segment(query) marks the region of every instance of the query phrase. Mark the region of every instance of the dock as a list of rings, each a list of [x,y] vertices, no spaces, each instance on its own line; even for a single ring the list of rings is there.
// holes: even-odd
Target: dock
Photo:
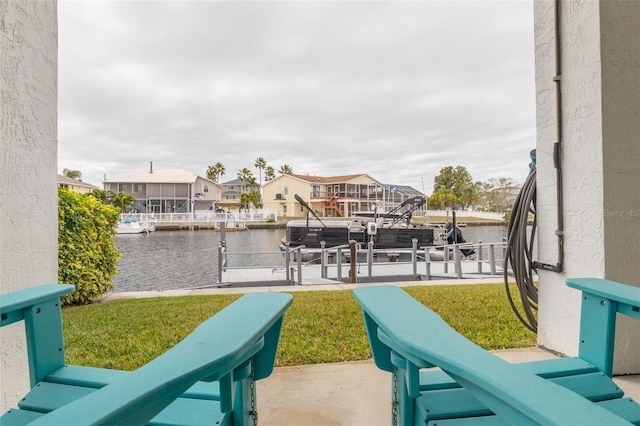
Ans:
[[[338,265],[302,264],[299,270],[296,263],[292,263],[287,274],[287,269],[283,267],[223,268],[220,282],[212,283],[211,287],[236,287],[255,286],[257,282],[262,286],[280,286],[293,285],[316,286],[335,284],[356,283],[369,283],[397,281],[418,281],[491,278],[498,280],[503,279],[503,268],[491,268],[490,262],[469,261],[460,263],[461,271],[457,271],[453,265],[447,265],[443,262],[430,262],[430,273],[427,274],[425,262],[415,265],[411,262],[389,262],[373,263],[370,268],[366,262],[354,264],[355,272],[355,283],[352,279],[350,263],[340,265],[341,270],[338,274]]]

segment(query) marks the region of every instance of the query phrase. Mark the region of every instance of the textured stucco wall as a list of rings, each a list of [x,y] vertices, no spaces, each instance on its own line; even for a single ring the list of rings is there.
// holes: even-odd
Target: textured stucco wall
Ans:
[[[57,191],[56,187],[57,149],[57,6],[56,1],[0,0],[0,20],[2,53],[0,57],[1,116],[0,137],[0,292],[4,293],[38,284],[57,281]],[[1,365],[0,376],[1,404],[0,411],[14,405],[28,387],[28,380],[23,330],[15,324],[0,329]]]
[[[603,56],[602,66],[603,116],[603,140],[605,148],[603,152],[604,222],[605,277],[640,287],[640,56],[640,1],[607,1],[600,6],[601,39]],[[621,318],[617,337],[615,370],[620,373],[640,372],[640,324],[628,318]]]
[[[563,285],[567,277],[588,276],[603,277],[638,285],[637,260],[640,256],[640,221],[637,183],[640,179],[638,152],[640,148],[640,99],[638,88],[640,81],[640,39],[638,35],[640,18],[640,2],[616,1],[599,2],[563,1],[561,7],[560,29],[562,68],[562,158],[564,218],[564,273],[540,272],[539,329],[538,344],[567,355],[576,355],[579,329],[579,294]],[[552,162],[553,143],[557,141],[554,77],[554,1],[535,1],[535,8],[538,188],[538,259],[555,265],[557,255],[556,222],[556,173]],[[632,350],[618,349],[620,355],[616,360],[616,371],[640,370],[637,357],[632,355]],[[619,328],[620,341],[628,341],[630,328],[625,324]]]

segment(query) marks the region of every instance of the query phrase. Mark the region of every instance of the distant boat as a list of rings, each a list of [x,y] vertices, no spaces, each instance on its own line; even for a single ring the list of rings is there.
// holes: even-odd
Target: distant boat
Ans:
[[[426,200],[422,197],[417,197],[407,200],[389,212],[373,216],[361,213],[356,219],[323,222],[304,201],[296,193],[295,198],[302,206],[306,208],[307,214],[311,213],[316,219],[294,220],[287,222],[286,236],[280,246],[281,250],[303,246],[302,253],[302,260],[318,259],[322,241],[327,248],[348,245],[350,241],[355,241],[361,246],[365,246],[369,241],[373,242],[374,250],[412,249],[413,245],[413,239],[417,240],[418,247],[430,246],[434,245],[434,227],[410,224],[411,213],[418,208],[425,204]],[[397,259],[397,254],[391,254],[392,259]]]
[[[116,232],[119,234],[132,234],[147,233],[155,231],[155,221],[151,220],[147,220],[142,222],[135,220],[124,220],[116,223]]]

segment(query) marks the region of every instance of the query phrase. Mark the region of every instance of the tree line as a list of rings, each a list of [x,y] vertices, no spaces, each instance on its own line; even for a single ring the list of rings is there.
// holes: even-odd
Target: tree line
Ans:
[[[255,160],[254,167],[258,170],[259,179],[256,178],[252,171],[248,168],[241,168],[236,175],[237,179],[243,182],[249,186],[250,190],[241,194],[240,202],[246,209],[251,205],[258,208],[262,206],[261,188],[263,181],[263,171],[265,182],[268,182],[276,178],[276,171],[274,167],[267,164],[267,162],[263,157],[259,157]],[[226,172],[226,167],[220,161],[207,167],[206,174],[206,178],[218,184],[220,179]],[[293,174],[293,168],[287,164],[282,164],[277,172],[280,174]]]
[[[259,176],[259,180],[256,179],[252,171],[248,168],[243,168],[238,171],[236,177],[240,180],[254,186],[258,185],[262,186],[263,171],[264,173],[265,182],[275,179],[276,175],[276,171],[274,167],[267,164],[267,162],[263,157],[259,157],[255,160],[254,167],[258,170]],[[219,180],[226,172],[226,167],[220,161],[214,164],[209,166],[205,172],[207,179],[219,184]],[[282,164],[278,170],[277,173],[282,174],[293,174],[293,168],[287,164]]]
[[[428,208],[433,209],[462,209],[470,207],[480,210],[495,212],[506,212],[512,207],[519,190],[513,179],[504,177],[492,178],[484,182],[474,182],[471,175],[463,165],[443,167],[434,179],[433,193],[428,199]]]

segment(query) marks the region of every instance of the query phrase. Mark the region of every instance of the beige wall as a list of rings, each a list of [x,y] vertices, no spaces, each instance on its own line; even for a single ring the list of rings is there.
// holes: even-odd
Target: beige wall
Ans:
[[[282,175],[263,185],[263,208],[269,210],[277,211],[278,216],[295,217],[301,217],[307,214],[300,210],[300,205],[295,199],[294,195],[297,194],[303,199],[308,202],[311,188],[310,183],[288,175]]]
[[[287,175],[282,175],[272,181],[267,183],[263,187],[263,204],[265,209],[276,210],[279,215],[289,217],[297,217],[306,216],[306,211],[301,210],[300,205],[294,198],[294,194],[297,194],[305,200],[319,216],[324,216],[325,210],[324,199],[329,193],[333,193],[335,186],[345,187],[347,185],[359,185],[364,186],[380,184],[367,175],[363,175],[346,182],[327,183],[325,182],[312,182]],[[323,200],[321,201],[312,201],[311,195],[314,184],[320,186],[320,196]],[[343,200],[345,204],[344,208],[346,215],[350,214],[349,201]]]
[[[0,85],[2,89],[0,172],[0,293],[5,293],[39,284],[57,282],[57,25],[56,1],[4,0],[0,2],[0,15],[2,19],[2,53],[0,57]],[[0,370],[0,412],[17,403],[19,397],[29,389],[29,383],[22,323],[0,328],[0,346],[2,352]]]
[[[216,201],[221,199],[221,192],[219,186],[215,183],[199,177],[195,181],[193,189],[194,193],[199,193],[203,194],[206,201]],[[208,192],[204,192],[204,185],[208,186]]]

